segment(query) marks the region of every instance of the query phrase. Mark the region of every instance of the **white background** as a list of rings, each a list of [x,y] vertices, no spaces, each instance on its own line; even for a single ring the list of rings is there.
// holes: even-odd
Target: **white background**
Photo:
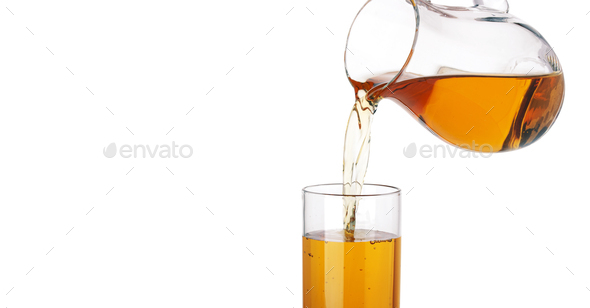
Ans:
[[[296,1],[12,1],[0,1],[0,136],[0,307],[301,307],[301,188],[306,185],[340,181],[344,127],[353,103],[353,91],[344,74],[343,53],[347,30],[364,0]],[[532,147],[486,159],[404,157],[401,150],[410,143],[435,145],[441,143],[398,107],[385,101],[375,118],[371,161],[366,182],[396,185],[404,190],[402,307],[588,307],[590,300],[588,166],[587,118],[590,106],[586,91],[590,3],[581,0],[564,2],[511,0],[511,12],[537,28],[555,48],[565,70],[567,93],[561,116],[549,133]],[[109,144],[169,145],[173,141],[194,147],[192,158],[105,158],[101,150]]]

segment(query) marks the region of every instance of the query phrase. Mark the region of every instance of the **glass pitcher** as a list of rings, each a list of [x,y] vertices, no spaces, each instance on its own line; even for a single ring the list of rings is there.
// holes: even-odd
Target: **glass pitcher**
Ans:
[[[503,0],[475,0],[466,7],[453,7],[434,4],[427,0],[369,0],[358,13],[349,32],[345,54],[345,66],[348,78],[358,94],[362,91],[375,110],[381,99],[388,98],[398,102],[438,137],[453,145],[474,151],[495,152],[514,150],[528,146],[543,136],[552,125],[560,112],[565,93],[563,73],[557,57],[552,48],[539,32],[523,21],[508,13],[508,3]]]

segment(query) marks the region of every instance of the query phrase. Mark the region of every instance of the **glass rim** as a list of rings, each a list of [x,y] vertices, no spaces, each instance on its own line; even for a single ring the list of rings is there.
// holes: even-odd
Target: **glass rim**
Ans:
[[[313,188],[331,186],[345,186],[341,183],[329,183],[327,184],[319,184],[307,186],[302,189],[303,194],[310,194],[327,196],[346,197],[375,197],[393,195],[401,195],[401,189],[393,186],[381,184],[375,184],[367,183],[362,186],[366,186],[386,188],[392,191],[379,193],[363,194],[356,194],[350,195],[330,193],[326,192],[314,191],[310,190]]]

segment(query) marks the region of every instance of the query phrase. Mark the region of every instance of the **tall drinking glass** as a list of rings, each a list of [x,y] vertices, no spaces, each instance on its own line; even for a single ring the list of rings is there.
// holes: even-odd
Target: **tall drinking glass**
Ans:
[[[312,308],[398,308],[400,299],[401,215],[400,189],[383,185],[365,184],[361,195],[343,195],[343,184],[327,184],[307,187],[303,189],[303,237],[302,241],[303,265],[303,307]],[[356,227],[353,235],[344,233],[344,203],[347,198],[355,198],[359,201],[356,213]]]

